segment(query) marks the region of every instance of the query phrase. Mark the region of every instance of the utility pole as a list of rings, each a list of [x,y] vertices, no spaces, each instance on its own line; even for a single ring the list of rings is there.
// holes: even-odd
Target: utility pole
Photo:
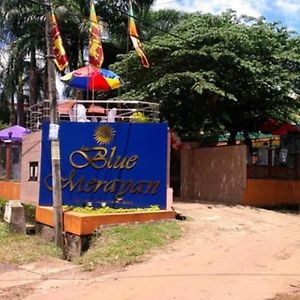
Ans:
[[[49,136],[51,143],[51,155],[52,177],[52,192],[53,204],[54,226],[54,231],[55,245],[63,249],[64,251],[63,226],[62,201],[61,188],[61,179],[60,156],[60,151],[58,133],[57,103],[56,99],[55,86],[55,69],[53,59],[54,59],[53,52],[52,27],[51,6],[51,0],[44,0],[45,6],[45,12],[46,16],[45,25],[45,30],[47,49],[46,60],[47,58],[47,75],[48,91],[48,95],[50,106],[50,127],[49,132],[53,131],[52,136],[50,133]]]

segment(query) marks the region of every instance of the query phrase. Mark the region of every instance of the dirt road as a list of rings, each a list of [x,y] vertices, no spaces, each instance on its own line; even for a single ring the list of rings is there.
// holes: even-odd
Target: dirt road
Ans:
[[[50,276],[40,281],[36,282],[30,293],[25,299],[30,300],[54,299],[57,300],[92,299],[115,300],[165,300],[176,299],[183,300],[187,299],[220,300],[234,299],[241,300],[256,300],[273,299],[277,293],[286,293],[294,296],[290,298],[285,297],[277,299],[298,299],[297,294],[300,290],[300,215],[296,215],[243,207],[231,207],[196,204],[178,204],[174,205],[182,214],[192,217],[190,221],[181,222],[185,232],[184,237],[162,250],[156,251],[151,259],[144,263],[131,266],[123,270],[102,275],[93,276],[76,273],[74,279],[71,272],[60,277],[57,274],[53,280]]]

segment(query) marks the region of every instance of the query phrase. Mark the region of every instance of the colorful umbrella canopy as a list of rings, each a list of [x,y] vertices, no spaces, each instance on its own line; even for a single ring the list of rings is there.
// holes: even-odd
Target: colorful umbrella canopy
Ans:
[[[30,133],[31,133],[31,131],[21,126],[17,125],[10,127],[4,129],[0,131],[0,140],[3,141],[7,141],[7,140],[19,142],[23,140],[24,136]]]
[[[76,88],[83,90],[96,91],[100,91],[104,92],[119,88],[121,87],[121,81],[119,76],[111,71],[106,69],[102,69],[98,70],[98,69],[90,65],[91,66],[86,66],[73,71],[67,74],[60,79],[71,87]]]

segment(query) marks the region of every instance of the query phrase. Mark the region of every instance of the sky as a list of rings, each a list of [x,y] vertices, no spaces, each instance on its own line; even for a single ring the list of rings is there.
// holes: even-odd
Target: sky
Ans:
[[[235,10],[239,15],[244,14],[250,16],[257,17],[264,16],[268,22],[280,22],[289,29],[296,31],[300,34],[300,0],[205,0],[156,0],[153,8],[156,10],[166,8],[171,8],[188,12],[200,11],[206,13],[208,12],[216,14],[220,13],[229,9]]]

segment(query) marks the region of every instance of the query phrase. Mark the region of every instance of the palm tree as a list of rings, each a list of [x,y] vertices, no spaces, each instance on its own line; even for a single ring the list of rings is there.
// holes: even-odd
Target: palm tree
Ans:
[[[18,123],[24,126],[24,115],[23,111],[24,107],[24,87],[29,84],[29,104],[33,104],[37,102],[38,98],[37,75],[37,66],[36,55],[38,50],[42,51],[44,42],[42,37],[44,32],[43,23],[43,8],[36,4],[27,1],[3,0],[0,6],[0,31],[7,44],[8,54],[8,61],[6,66],[2,72],[2,83],[3,87],[2,92],[10,98],[9,95],[17,94],[17,101]]]
[[[184,18],[188,15],[187,14],[183,12],[172,9],[164,9],[156,11],[150,10],[145,16],[145,22],[151,26],[142,26],[143,32],[143,36],[145,40],[151,40],[154,36],[161,35],[167,33]]]
[[[109,27],[110,35],[110,39],[104,42],[104,53],[107,58],[103,64],[107,66],[115,62],[117,58],[117,54],[124,53],[128,52],[128,36],[127,34],[128,28],[127,29],[128,24],[128,0],[122,0],[109,2],[105,0],[98,0],[96,4],[96,8],[98,16],[102,18],[104,22],[108,23]],[[135,16],[138,19],[143,20],[149,11],[154,0],[132,0],[133,4],[134,4]]]
[[[18,123],[23,125],[24,116],[23,111],[23,102],[28,98],[29,106],[36,103],[46,94],[43,91],[44,83],[42,74],[45,70],[44,56],[45,50],[45,23],[44,8],[40,1],[16,0],[2,0],[0,4],[0,41],[6,41],[8,59],[4,69],[0,70],[0,88],[2,85],[0,100],[8,102],[13,101],[16,94],[17,104]],[[76,0],[53,0],[53,6],[55,10],[60,27],[65,48],[69,58],[70,69],[74,69],[83,64],[83,50],[88,41],[89,11],[88,1]],[[123,13],[127,11],[127,0],[112,1],[108,3],[104,0],[95,1],[97,14],[103,18],[103,20],[109,23],[112,38],[103,45],[105,53],[107,53],[104,66],[107,66],[115,61],[118,53],[126,52],[126,45],[127,21],[127,16]],[[142,0],[138,2],[140,15],[145,14],[154,0]]]
[[[0,4],[0,40],[6,41],[7,49],[7,53],[8,57],[6,65],[1,71],[1,75],[0,83],[2,87],[1,94],[2,101],[7,101],[12,98],[11,95],[16,95],[17,103],[17,119],[19,124],[23,126],[24,120],[23,105],[25,98],[28,98],[29,105],[33,105],[39,101],[45,93],[42,91],[45,86],[43,82],[45,70],[45,63],[44,54],[46,49],[45,34],[45,22],[44,7],[40,2],[21,0],[3,0]],[[76,1],[66,1],[74,13],[76,9]],[[71,25],[67,28],[74,28],[77,23],[73,26],[72,22],[74,18],[70,18]],[[55,1],[55,4],[59,5],[65,1]],[[72,44],[73,49],[77,49],[77,45]]]

